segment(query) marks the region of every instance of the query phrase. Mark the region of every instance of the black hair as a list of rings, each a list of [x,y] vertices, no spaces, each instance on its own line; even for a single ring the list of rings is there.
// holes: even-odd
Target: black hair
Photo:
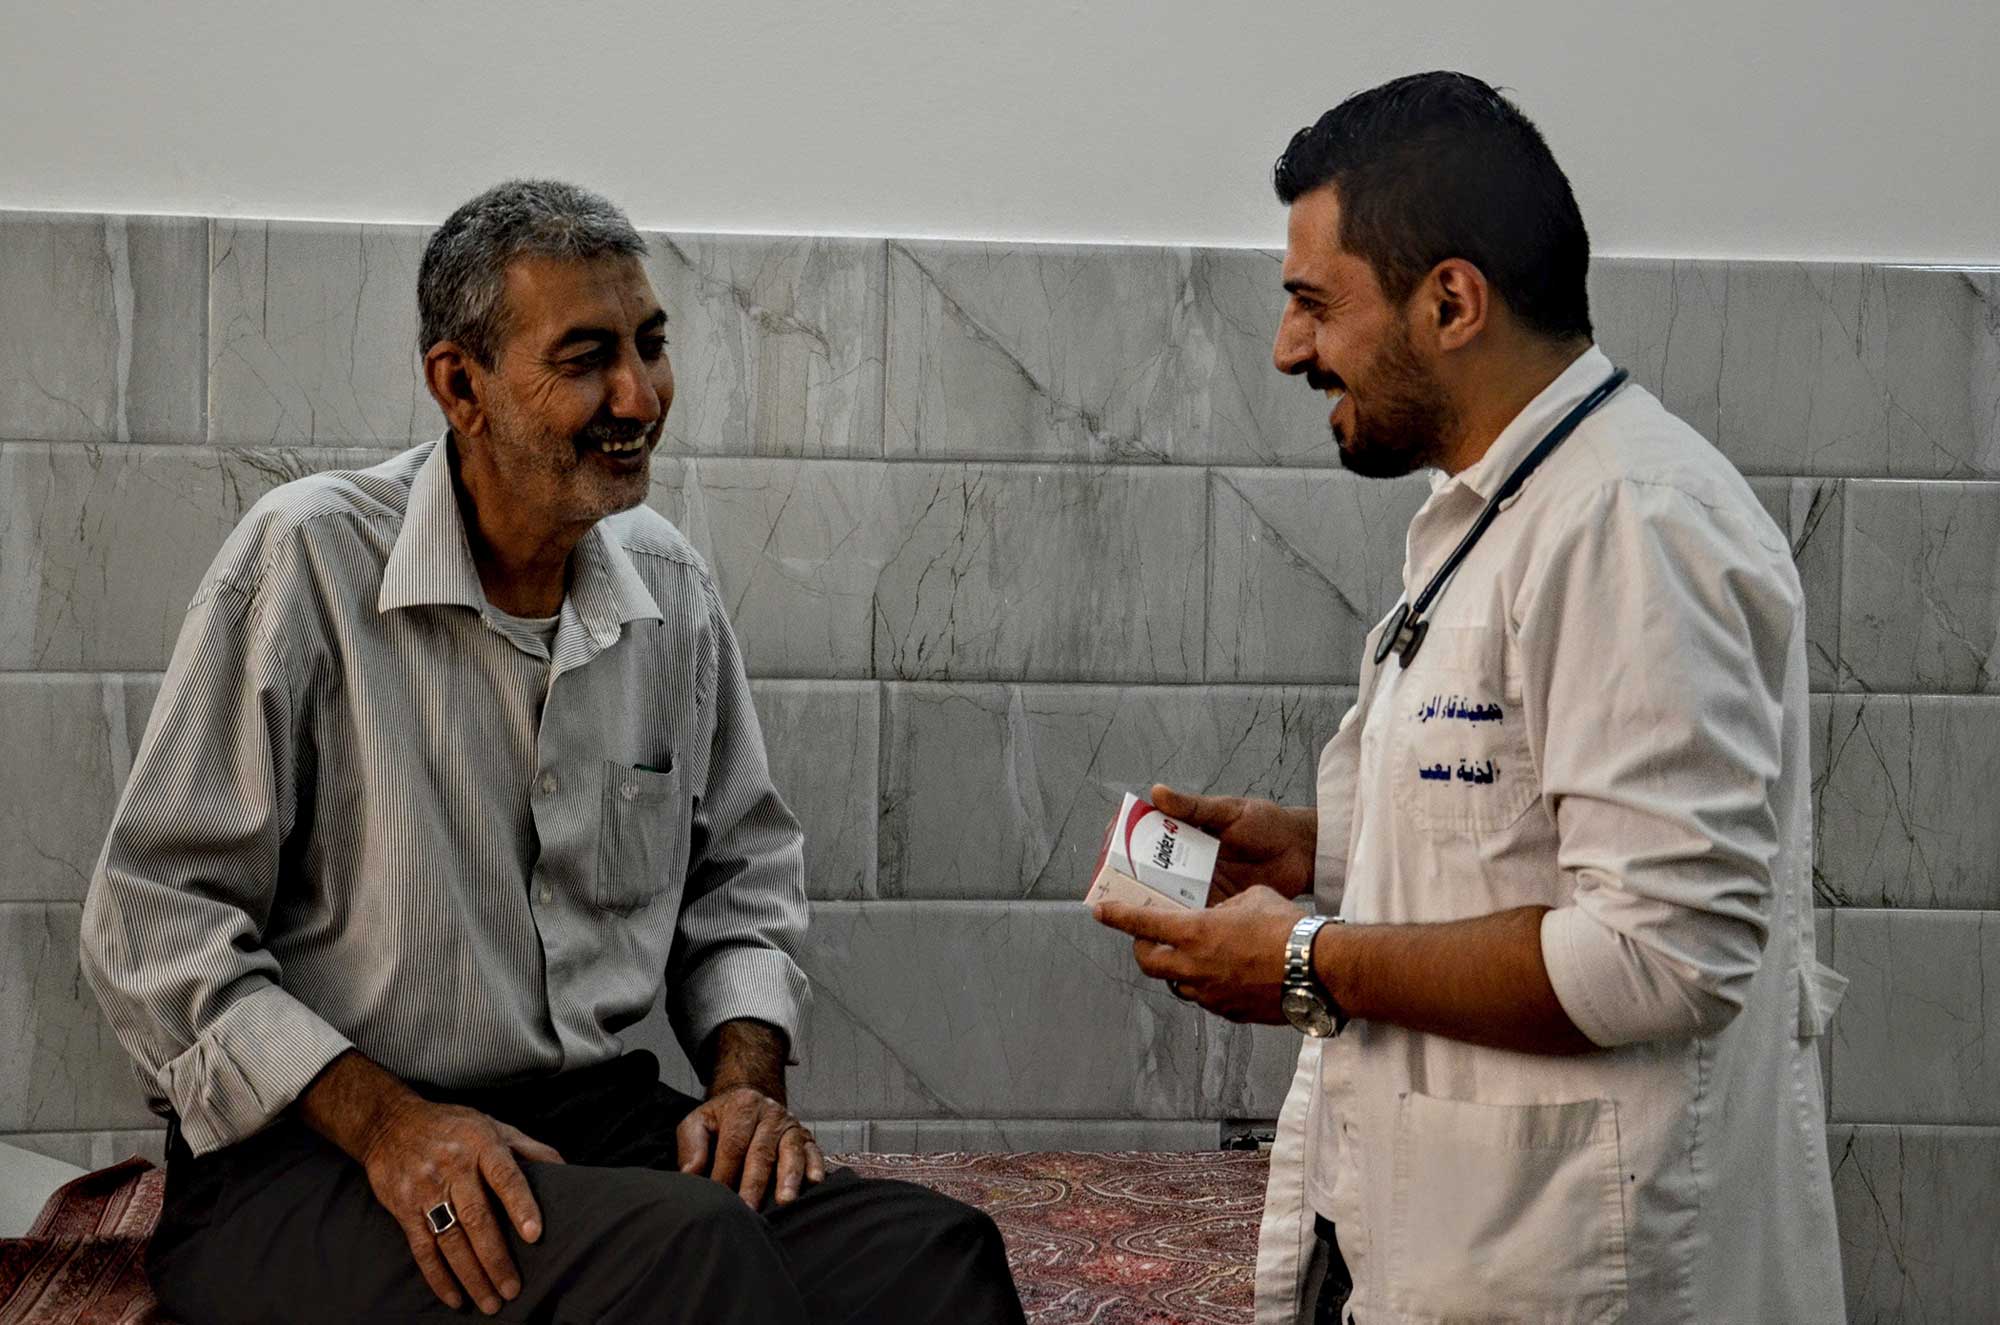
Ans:
[[[1441,71],[1406,76],[1350,97],[1295,135],[1274,166],[1274,188],[1285,205],[1325,185],[1334,185],[1341,209],[1341,247],[1370,263],[1388,296],[1401,303],[1439,262],[1458,257],[1477,266],[1516,317],[1531,329],[1556,340],[1592,336],[1586,288],[1590,242],[1570,185],[1535,125],[1510,101],[1487,83],[1463,73]]]

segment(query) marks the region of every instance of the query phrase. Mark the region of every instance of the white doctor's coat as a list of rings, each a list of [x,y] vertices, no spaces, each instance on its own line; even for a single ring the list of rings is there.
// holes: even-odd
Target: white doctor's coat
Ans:
[[[1642,389],[1629,383],[1582,424],[1512,498],[1433,607],[1429,634],[1412,664],[1373,666],[1370,636],[1358,702],[1323,753],[1319,775],[1318,900],[1354,923],[1443,921],[1544,904],[1544,961],[1565,1011],[1601,1050],[1572,1059],[1511,1053],[1360,1021],[1332,1040],[1306,1043],[1280,1124],[1259,1254],[1258,1325],[1289,1325],[1310,1308],[1299,1292],[1317,1211],[1334,1223],[1356,1287],[1349,1308],[1359,1323],[1456,1321],[1841,1322],[1844,1308],[1816,1042],[1845,982],[1814,958],[1807,685],[1802,597],[1787,543],[1732,466]],[[1415,597],[1516,462],[1613,368],[1592,348],[1531,403],[1476,465],[1437,485],[1409,531],[1404,594]]]

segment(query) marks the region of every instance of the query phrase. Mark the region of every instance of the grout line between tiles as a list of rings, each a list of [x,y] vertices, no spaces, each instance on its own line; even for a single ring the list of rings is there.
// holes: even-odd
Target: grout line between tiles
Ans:
[[[890,458],[887,444],[889,425],[891,318],[892,314],[890,269],[893,257],[891,240],[883,239],[881,243],[882,260],[880,290],[882,330],[880,372],[880,426],[877,441],[876,454],[884,459]]]
[[[884,454],[877,456],[775,455],[717,452],[689,452],[657,455],[661,462],[748,462],[807,466],[918,465],[996,469],[1025,469],[1176,474],[1234,471],[1255,474],[1321,476],[1359,484],[1372,482],[1349,473],[1336,463],[1320,465],[1273,465],[1214,458],[1143,462],[1050,456],[1023,457],[998,455],[946,456],[931,454]],[[0,446],[58,449],[81,448],[135,452],[180,453],[205,449],[224,453],[274,451],[334,455],[364,453],[392,456],[436,439],[427,435],[402,439],[371,438],[219,442],[205,436],[194,440],[157,442],[0,437]],[[1927,485],[2000,489],[2000,475],[1959,477],[1741,472],[1746,480],[1814,481],[1877,486]],[[885,366],[883,448],[886,453],[887,387]],[[210,400],[203,386],[204,421]]]
[[[202,246],[203,257],[201,282],[199,343],[200,347],[199,410],[199,428],[205,442],[213,436],[210,417],[213,365],[210,357],[213,341],[215,266],[214,250],[216,226],[211,218],[204,223]]]
[[[1213,628],[1213,583],[1214,561],[1217,554],[1214,517],[1217,478],[1214,466],[1207,466],[1204,472],[1203,497],[1203,574],[1201,648],[1201,676],[1204,684],[1210,683],[1210,635]]]
[[[998,686],[1115,691],[1162,690],[1274,691],[1285,690],[1353,691],[1358,683],[1354,678],[1240,678],[1175,680],[1082,678],[1058,676],[957,676],[947,679],[880,677],[864,675],[816,676],[752,673],[748,677],[755,684],[793,686],[879,686],[885,702],[890,688],[951,690]],[[0,685],[24,682],[87,682],[119,677],[140,681],[158,681],[165,673],[165,663],[146,665],[125,665],[97,668],[0,667]],[[1815,689],[1811,698],[1824,700],[1954,702],[1980,705],[2000,704],[2000,693],[1987,692]]]

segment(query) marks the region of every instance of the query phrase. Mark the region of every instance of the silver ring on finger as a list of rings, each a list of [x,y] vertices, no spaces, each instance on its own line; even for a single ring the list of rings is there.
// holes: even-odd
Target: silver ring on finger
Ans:
[[[1173,996],[1183,1002],[1194,1003],[1195,999],[1191,994],[1187,992],[1181,983],[1177,981],[1168,981],[1166,985]]]
[[[459,1225],[456,1213],[449,1200],[442,1200],[424,1211],[424,1217],[431,1233],[435,1237],[439,1237]]]

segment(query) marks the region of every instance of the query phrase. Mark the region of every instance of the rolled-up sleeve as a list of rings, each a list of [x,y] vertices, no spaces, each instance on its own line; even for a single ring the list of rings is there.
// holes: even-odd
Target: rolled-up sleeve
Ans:
[[[1525,708],[1560,835],[1559,862],[1572,899],[1543,918],[1542,953],[1554,991],[1579,1030],[1603,1046],[1716,1033],[1740,1011],[1767,939],[1779,828],[1770,803],[1780,772],[1785,673],[1802,624],[1801,595],[1783,542],[1727,500],[1706,501],[1672,486],[1624,480],[1605,486],[1568,514],[1518,601]]]
[[[713,1032],[726,1021],[754,1018],[784,1032],[795,1055],[810,999],[809,983],[798,960],[809,920],[801,829],[772,782],[761,731],[736,641],[713,585],[705,586],[714,647],[714,725],[706,783],[695,811],[693,842],[683,904],[667,976],[669,1014],[678,1039],[692,1060]]]
[[[224,582],[205,583],[190,610],[84,904],[81,962],[114,1030],[156,1092],[173,1110],[194,1153],[206,1153],[256,1132],[290,1104],[350,1042],[281,986],[279,964],[261,943],[277,885],[282,844],[293,820],[296,734],[284,632],[269,627],[249,590]]]

